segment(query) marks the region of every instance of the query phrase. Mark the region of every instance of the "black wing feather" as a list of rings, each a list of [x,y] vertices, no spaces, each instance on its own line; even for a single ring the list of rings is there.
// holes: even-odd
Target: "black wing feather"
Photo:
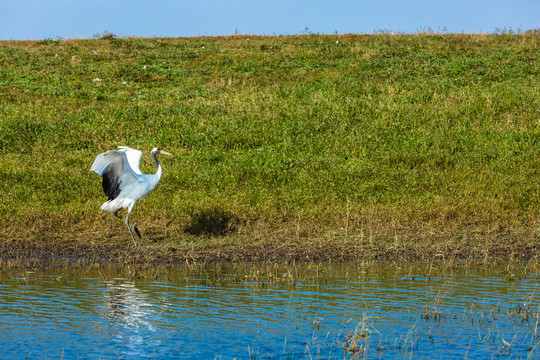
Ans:
[[[102,180],[102,184],[104,192],[108,196],[108,200],[114,200],[119,196],[121,191],[120,188],[121,181],[115,174],[114,169],[113,171],[113,166],[109,166],[103,175]]]

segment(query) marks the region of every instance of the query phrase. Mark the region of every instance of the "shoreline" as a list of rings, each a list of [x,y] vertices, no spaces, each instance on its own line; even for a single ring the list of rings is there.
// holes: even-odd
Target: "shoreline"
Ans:
[[[487,262],[503,260],[508,262],[537,260],[540,253],[540,241],[510,236],[494,236],[485,236],[485,243],[463,239],[440,239],[430,242],[389,244],[390,239],[362,245],[354,239],[332,239],[301,239],[281,241],[274,239],[247,241],[237,236],[226,237],[228,244],[220,246],[215,243],[216,239],[210,237],[205,239],[207,243],[201,246],[187,243],[171,242],[167,243],[143,242],[136,249],[129,241],[116,240],[106,243],[102,241],[91,241],[86,243],[66,240],[32,241],[13,240],[0,242],[0,259],[3,268],[18,267],[32,267],[50,261],[57,261],[85,266],[96,264],[125,265],[147,265],[227,262],[234,263],[248,262],[265,263],[300,262],[391,262],[398,263],[415,262],[460,261]]]

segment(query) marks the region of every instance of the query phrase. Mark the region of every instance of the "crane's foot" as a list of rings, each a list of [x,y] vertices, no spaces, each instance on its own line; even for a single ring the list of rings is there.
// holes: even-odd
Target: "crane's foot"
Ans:
[[[133,225],[133,228],[136,234],[140,239],[141,237],[141,235],[137,227]]]
[[[141,238],[141,236],[140,232],[137,227],[129,223],[118,214],[119,210],[117,210],[114,212],[114,216],[119,219],[125,222],[128,226],[128,227],[131,226],[135,232],[138,237]]]

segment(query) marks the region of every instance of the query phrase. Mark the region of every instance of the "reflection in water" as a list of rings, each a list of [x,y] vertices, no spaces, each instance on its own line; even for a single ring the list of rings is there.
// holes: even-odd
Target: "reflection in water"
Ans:
[[[103,318],[107,319],[110,325],[109,326],[114,333],[112,338],[114,343],[127,349],[126,355],[133,356],[141,356],[146,353],[140,348],[146,336],[151,336],[156,330],[155,326],[145,319],[151,314],[151,304],[145,300],[145,294],[135,287],[134,283],[122,278],[118,278],[105,282],[106,288],[104,292],[104,305]],[[154,345],[159,346],[159,340],[154,340]]]
[[[116,324],[119,322],[133,323],[131,319],[127,319],[133,317],[138,318],[139,308],[140,308],[135,286],[131,283],[117,283],[114,281],[106,282],[107,289],[104,293],[105,302],[104,302],[106,307],[103,315],[110,320],[111,324]]]
[[[128,279],[122,268],[93,273],[87,269],[64,269],[54,273],[0,273],[0,352],[3,358],[54,358],[149,359],[180,358],[184,359],[283,358],[403,357],[426,358],[538,358],[540,346],[538,327],[539,304],[536,286],[538,273],[530,273],[530,269],[508,276],[508,271],[442,270],[388,267],[374,268],[362,267],[357,264],[337,265],[325,263],[317,265],[258,266],[211,265],[193,268],[178,267],[161,270],[163,280],[146,280],[143,273],[136,279]]]

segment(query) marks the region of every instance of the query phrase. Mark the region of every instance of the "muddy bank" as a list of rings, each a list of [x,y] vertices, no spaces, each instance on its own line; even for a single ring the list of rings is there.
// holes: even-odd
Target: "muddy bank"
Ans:
[[[416,261],[479,259],[486,261],[490,259],[525,259],[538,258],[540,247],[538,241],[523,241],[512,239],[491,239],[481,244],[473,242],[468,244],[461,241],[437,241],[430,244],[403,243],[398,246],[385,243],[364,245],[353,241],[337,241],[331,242],[322,239],[305,241],[287,241],[267,240],[248,243],[239,242],[225,246],[218,246],[211,244],[201,247],[185,244],[166,245],[143,244],[136,248],[130,243],[121,241],[84,243],[71,241],[56,241],[26,242],[21,240],[0,242],[0,258],[5,265],[38,264],[42,261],[57,260],[85,265],[94,263],[107,264],[164,264],[225,261],[232,262],[244,262],[318,261],[322,260],[343,261],[357,260]]]

